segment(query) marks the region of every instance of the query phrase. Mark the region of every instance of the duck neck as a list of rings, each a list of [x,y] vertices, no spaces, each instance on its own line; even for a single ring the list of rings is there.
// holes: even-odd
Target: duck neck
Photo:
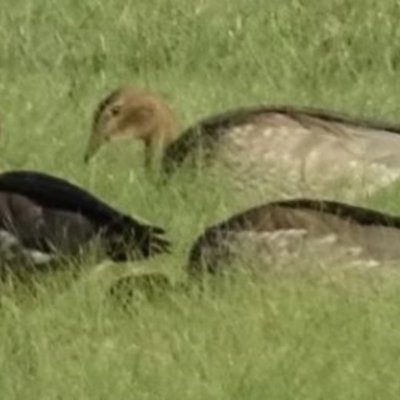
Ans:
[[[165,149],[165,145],[164,141],[160,140],[145,141],[145,167],[146,171],[159,171],[161,168],[161,160]]]

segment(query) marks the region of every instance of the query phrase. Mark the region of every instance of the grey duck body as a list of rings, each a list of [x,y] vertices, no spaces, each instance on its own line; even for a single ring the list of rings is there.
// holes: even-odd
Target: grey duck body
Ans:
[[[276,193],[278,197],[307,197],[320,195],[331,197],[338,193],[337,198],[353,198],[356,191],[371,193],[391,183],[400,176],[400,126],[312,108],[295,108],[283,106],[269,107],[262,107],[233,110],[203,120],[184,131],[181,136],[166,149],[163,159],[163,167],[167,177],[188,163],[193,163],[201,168],[205,174],[213,173],[214,169],[237,190],[251,192],[263,191],[266,186],[271,194]]]
[[[341,256],[350,258],[365,265],[378,265],[382,262],[400,261],[400,218],[373,210],[332,201],[304,199],[294,199],[271,202],[246,210],[208,228],[198,237],[191,248],[187,267],[190,277],[199,277],[206,273],[214,274],[229,269],[231,264],[241,260],[249,267],[246,262],[256,258],[267,267],[288,256],[295,260],[306,248],[317,256],[322,261]]]

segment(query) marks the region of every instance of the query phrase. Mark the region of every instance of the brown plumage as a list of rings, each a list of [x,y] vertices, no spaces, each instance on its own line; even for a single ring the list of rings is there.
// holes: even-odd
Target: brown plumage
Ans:
[[[175,119],[166,102],[162,100],[160,96],[144,90],[138,90],[128,87],[121,87],[111,93],[101,101],[95,111],[92,124],[92,131],[87,146],[84,157],[85,162],[88,162],[100,148],[106,142],[121,138],[135,138],[143,141],[145,146],[146,165],[150,166],[156,154],[162,152],[174,139],[174,135],[177,129]]]
[[[400,261],[400,217],[394,216],[369,209],[349,205],[332,201],[301,199],[293,199],[267,203],[235,215],[224,221],[210,227],[196,240],[191,249],[187,268],[191,277],[203,276],[205,272],[213,274],[230,269],[228,267],[238,261],[241,267],[249,268],[255,259],[265,266],[273,265],[288,256],[297,258],[302,251],[308,249],[321,260],[329,261],[334,257],[349,257],[354,261],[361,261],[363,266],[370,262],[374,265],[388,261]]]
[[[237,109],[202,120],[187,129],[177,138],[175,120],[169,108],[158,95],[122,88],[113,92],[101,102],[95,113],[92,133],[85,156],[86,162],[103,143],[113,138],[131,136],[144,140],[146,151],[146,164],[150,164],[156,150],[163,152],[162,166],[167,175],[183,166],[191,163],[206,170],[208,176],[215,172],[222,173],[225,183],[231,183],[237,189],[244,191],[254,190],[259,191],[266,187],[280,195],[303,196],[341,192],[353,193],[358,189],[369,193],[392,182],[400,176],[400,126],[357,118],[324,110],[295,108],[284,106],[265,106]]]

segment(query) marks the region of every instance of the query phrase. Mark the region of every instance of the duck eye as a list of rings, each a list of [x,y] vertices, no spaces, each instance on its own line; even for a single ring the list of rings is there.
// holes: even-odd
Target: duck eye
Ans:
[[[110,109],[110,114],[111,116],[115,116],[119,115],[121,111],[121,107],[119,106],[115,106],[111,108]]]

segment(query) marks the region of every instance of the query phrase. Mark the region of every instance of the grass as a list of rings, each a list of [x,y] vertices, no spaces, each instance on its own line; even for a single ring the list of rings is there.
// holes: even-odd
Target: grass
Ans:
[[[81,184],[119,208],[167,228],[174,245],[174,254],[131,266],[142,270],[163,269],[179,277],[191,242],[207,224],[229,215],[232,196],[228,193],[196,188],[184,178],[169,188],[159,189],[143,177],[141,148],[136,143],[116,145],[103,151],[89,167],[83,165],[83,153],[89,133],[91,112],[100,98],[120,84],[129,83],[162,92],[177,112],[182,127],[206,115],[234,107],[263,103],[285,103],[329,108],[372,117],[398,121],[400,52],[400,32],[398,22],[400,7],[397,1],[341,0],[317,1],[205,0],[195,1],[150,0],[139,2],[89,0],[85,2],[62,1],[7,0],[0,15],[0,106],[2,169],[25,168],[49,172]],[[272,273],[260,282],[245,278],[202,298],[180,294],[153,303],[143,300],[131,305],[131,314],[126,314],[107,300],[106,292],[114,276],[112,267],[68,286],[64,276],[52,277],[34,301],[28,294],[4,291],[0,328],[0,390],[4,399],[265,399],[397,399],[399,390],[400,317],[399,275],[391,269],[351,272],[330,272]],[[362,202],[383,210],[400,213],[397,186]]]

